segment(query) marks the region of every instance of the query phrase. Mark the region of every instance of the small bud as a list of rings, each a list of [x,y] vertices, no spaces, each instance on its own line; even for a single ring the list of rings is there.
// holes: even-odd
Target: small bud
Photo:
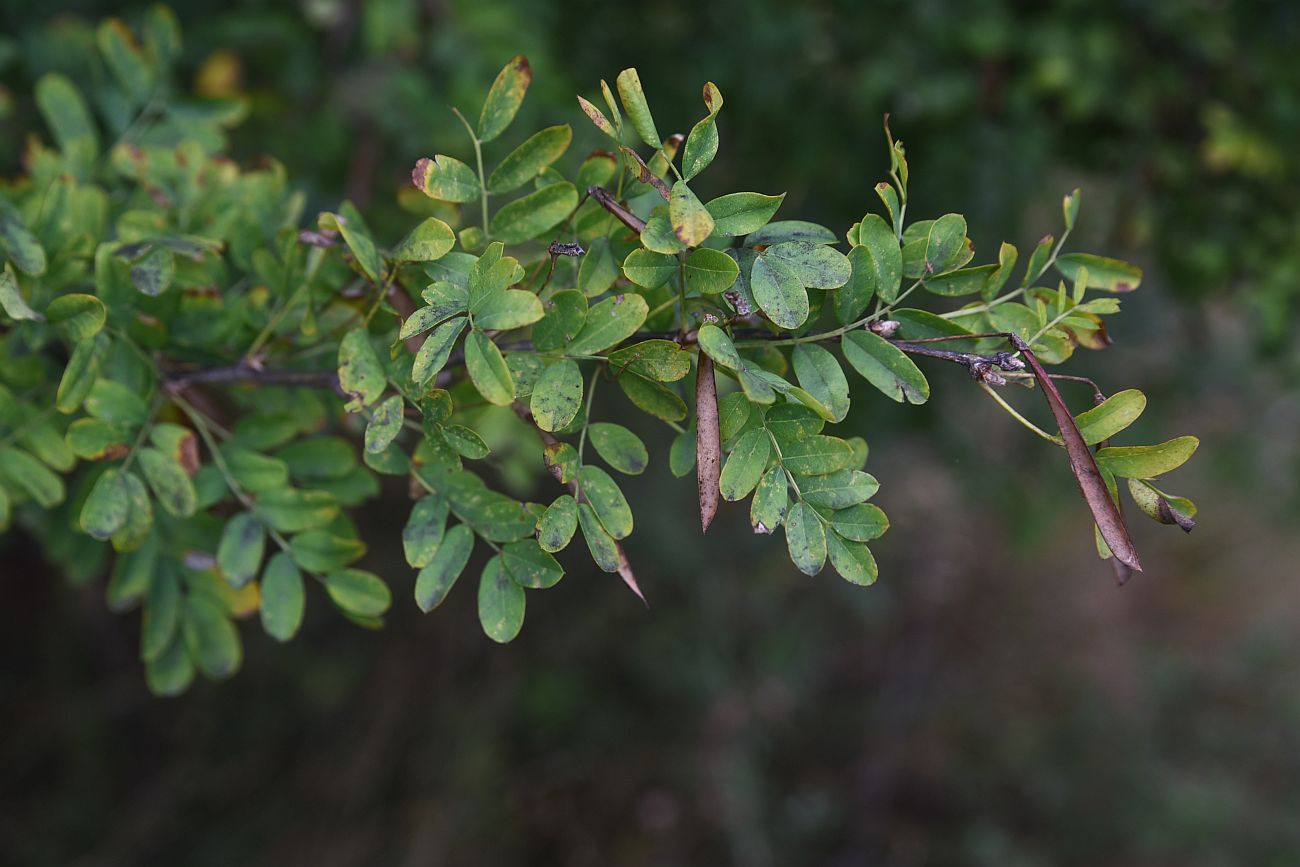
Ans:
[[[550,255],[563,256],[569,256],[574,257],[583,255],[585,251],[579,243],[561,242],[554,242],[548,247]]]
[[[1025,369],[1026,365],[1022,360],[1016,357],[1014,353],[1008,352],[999,352],[993,357],[994,361],[1002,370],[1011,371],[1017,371]]]
[[[999,374],[991,363],[986,361],[972,361],[969,368],[972,378],[979,382],[994,385],[1001,386],[1006,384],[1006,380]]]
[[[866,329],[886,339],[893,337],[902,325],[899,321],[891,320],[877,320],[867,323]]]

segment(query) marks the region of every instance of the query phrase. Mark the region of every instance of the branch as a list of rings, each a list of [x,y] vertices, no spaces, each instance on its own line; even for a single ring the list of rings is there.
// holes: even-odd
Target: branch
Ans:
[[[242,362],[231,365],[212,368],[192,369],[170,373],[164,381],[163,387],[170,391],[178,391],[192,385],[205,384],[238,384],[249,383],[266,386],[277,385],[328,388],[336,391],[340,390],[337,373],[332,370],[263,369]]]

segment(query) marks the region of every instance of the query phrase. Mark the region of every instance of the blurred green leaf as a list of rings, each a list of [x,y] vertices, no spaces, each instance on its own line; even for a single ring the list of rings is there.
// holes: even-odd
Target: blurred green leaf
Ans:
[[[229,519],[225,524],[217,550],[217,565],[226,581],[236,588],[245,586],[256,577],[264,554],[266,537],[265,528],[252,513],[240,512]]]
[[[389,609],[391,602],[391,594],[386,584],[376,575],[370,572],[358,569],[345,569],[325,575],[325,588],[332,601],[344,612],[362,617],[378,617]]]
[[[264,631],[277,641],[287,642],[297,633],[301,625],[305,604],[305,593],[301,574],[288,553],[279,552],[270,559],[262,576],[260,618]]]

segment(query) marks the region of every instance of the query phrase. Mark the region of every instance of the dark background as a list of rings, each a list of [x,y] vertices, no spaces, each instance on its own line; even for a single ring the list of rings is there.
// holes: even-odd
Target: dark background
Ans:
[[[402,227],[394,196],[417,156],[467,151],[449,104],[474,113],[494,73],[515,52],[529,55],[536,75],[519,127],[570,121],[578,132],[571,158],[598,144],[572,99],[635,64],[662,129],[689,130],[705,79],[722,88],[721,156],[701,181],[702,198],[737,189],[789,193],[783,213],[843,228],[877,205],[871,188],[887,167],[880,116],[908,143],[915,215],[964,212],[984,258],[1005,238],[1025,248],[1058,225],[1060,195],[1082,185],[1083,214],[1071,248],[1133,258],[1148,277],[1114,323],[1109,351],[1077,354],[1070,366],[1111,388],[1140,387],[1152,398],[1136,441],[1197,434],[1202,451],[1167,483],[1201,507],[1193,535],[1134,519],[1147,572],[1120,590],[1094,554],[1086,514],[1060,455],[1011,423],[956,370],[927,367],[937,399],[917,409],[858,392],[847,429],[867,437],[893,530],[875,546],[882,578],[870,589],[794,572],[778,540],[750,536],[743,508],[725,506],[708,538],[698,537],[691,482],[665,473],[667,440],[634,420],[651,445],[653,471],[627,485],[639,526],[628,546],[651,609],[570,552],[571,574],[552,592],[531,595],[524,634],[503,648],[481,635],[468,586],[428,617],[407,602],[413,580],[397,544],[406,509],[397,496],[356,516],[398,601],[383,632],[357,630],[312,596],[303,633],[282,648],[245,623],[246,661],[237,678],[164,701],[147,693],[136,657],[138,617],[105,610],[102,578],[72,589],[20,532],[0,538],[0,862],[17,864],[1282,865],[1300,863],[1300,539],[1296,535],[1298,394],[1294,310],[1299,270],[1300,6],[1286,2],[769,1],[639,5],[550,0],[210,2],[178,2],[189,78],[201,93],[246,96],[252,111],[232,140],[237,159],[276,155],[319,208],[352,196],[385,238]],[[16,174],[34,78],[67,61],[59,35],[134,4],[0,2],[0,168]]]

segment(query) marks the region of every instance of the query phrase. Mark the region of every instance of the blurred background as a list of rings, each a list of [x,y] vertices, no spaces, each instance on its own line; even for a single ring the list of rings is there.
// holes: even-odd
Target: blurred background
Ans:
[[[1061,194],[1083,187],[1083,213],[1070,248],[1136,260],[1148,276],[1115,322],[1109,351],[1077,353],[1069,365],[1111,389],[1141,387],[1152,399],[1134,441],[1197,434],[1202,450],[1166,487],[1200,505],[1194,534],[1133,518],[1147,572],[1120,589],[1095,555],[1086,514],[1062,457],[1013,424],[955,368],[926,367],[938,397],[915,410],[857,391],[847,430],[867,436],[893,530],[875,547],[882,577],[871,589],[794,572],[777,540],[750,536],[744,508],[726,505],[706,540],[697,535],[692,483],[666,474],[667,439],[646,420],[632,422],[651,444],[652,472],[627,485],[639,526],[628,547],[651,608],[570,551],[571,574],[552,592],[532,596],[523,636],[500,648],[481,635],[468,585],[430,616],[399,603],[381,633],[358,630],[313,596],[303,633],[283,648],[245,624],[246,662],[236,678],[167,701],[148,694],[136,656],[139,616],[108,613],[99,580],[74,591],[21,534],[0,539],[0,613],[0,864],[1116,865],[1300,864],[1300,534],[1296,533],[1299,412],[1295,328],[1300,284],[1300,6],[1288,0],[883,0],[739,0],[634,6],[578,0],[177,0],[187,74],[198,92],[249,100],[231,150],[243,162],[274,154],[320,209],[351,196],[385,238],[405,225],[395,198],[417,156],[468,149],[448,105],[474,112],[494,74],[512,54],[527,53],[536,75],[519,127],[570,121],[577,135],[571,161],[599,144],[573,99],[635,64],[662,129],[689,131],[705,79],[725,93],[719,161],[701,179],[701,198],[739,189],[789,193],[783,212],[843,229],[877,204],[871,188],[887,168],[881,116],[908,145],[915,215],[965,212],[983,262],[1004,238],[1024,249],[1059,227]],[[49,69],[72,69],[98,18],[139,12],[134,3],[0,0],[0,174],[17,174],[24,134],[36,128],[30,84]],[[414,579],[396,544],[406,509],[397,501],[357,516],[373,546],[368,561],[406,602]]]

